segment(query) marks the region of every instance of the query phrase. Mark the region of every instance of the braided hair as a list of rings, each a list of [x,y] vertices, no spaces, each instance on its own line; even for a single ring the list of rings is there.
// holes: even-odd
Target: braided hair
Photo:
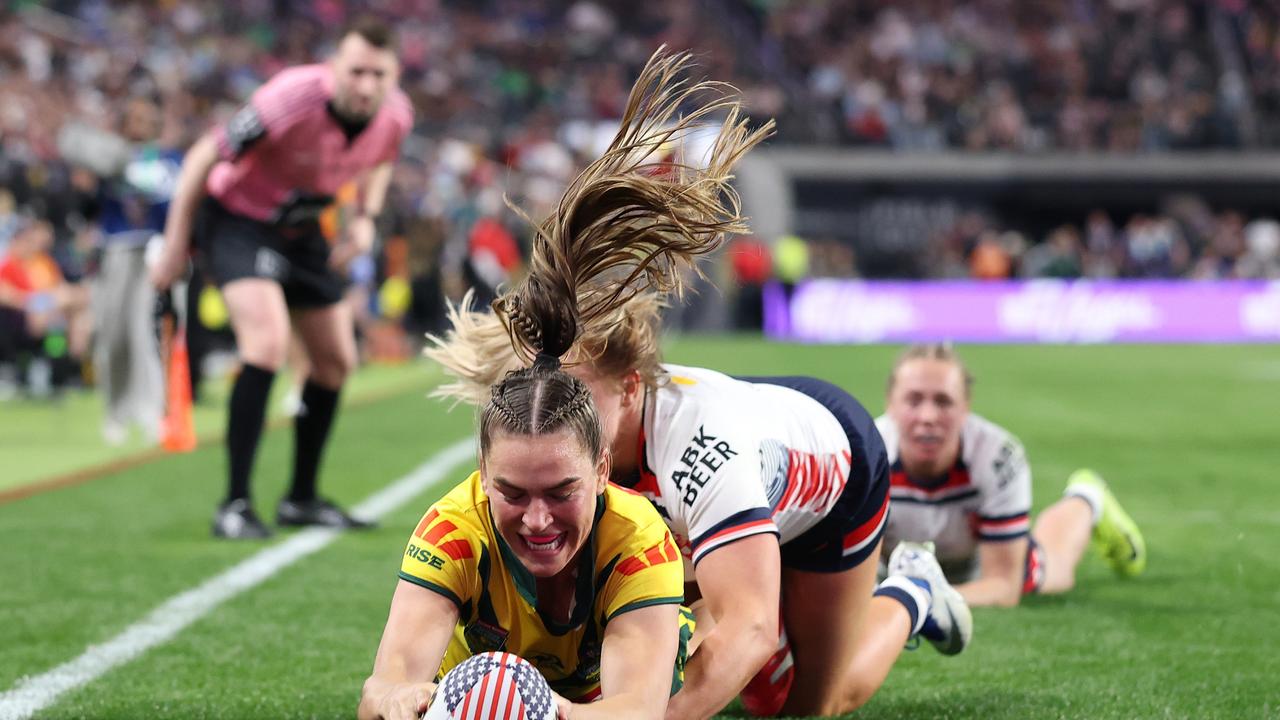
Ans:
[[[557,357],[540,353],[531,367],[510,371],[503,380],[491,387],[489,398],[480,414],[478,431],[481,456],[486,456],[496,432],[528,436],[551,434],[566,428],[571,430],[592,458],[598,458],[603,448],[603,431],[589,389],[582,381],[562,371]]]
[[[554,213],[535,227],[529,274],[522,283],[493,302],[495,324],[500,324],[518,361],[532,365],[506,373],[490,390],[480,416],[480,450],[484,457],[496,431],[535,436],[571,427],[586,449],[599,458],[603,432],[587,386],[560,370],[560,359],[573,352],[617,370],[639,366],[647,382],[657,374],[657,311],[665,295],[681,296],[686,271],[700,272],[695,261],[719,248],[726,235],[748,230],[731,182],[735,162],[772,132],[772,121],[752,130],[732,87],[712,81],[691,82],[685,78],[692,65],[689,53],[668,54],[662,47],[648,60],[628,99],[619,131],[604,154],[580,173],[567,187]],[[512,362],[494,347],[494,331],[465,308],[450,312],[454,330],[446,339],[431,337],[434,347],[427,352],[461,380],[463,394],[482,382],[491,381]],[[719,124],[718,135],[704,163],[695,164],[679,156],[672,160],[656,160],[707,124]]]

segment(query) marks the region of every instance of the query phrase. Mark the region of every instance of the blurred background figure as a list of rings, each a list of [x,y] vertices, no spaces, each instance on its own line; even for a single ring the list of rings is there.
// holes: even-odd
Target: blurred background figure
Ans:
[[[764,284],[772,277],[772,262],[768,245],[753,236],[741,236],[732,241],[728,250],[733,281],[737,287],[737,296],[733,311],[733,329],[741,331],[759,331],[763,325],[762,301]]]
[[[271,534],[250,503],[250,483],[274,378],[284,363],[294,331],[308,355],[300,410],[296,413],[293,467],[290,491],[277,505],[277,522],[286,526],[317,525],[350,529],[371,527],[317,494],[319,467],[337,411],[340,391],[357,362],[355,314],[347,301],[349,277],[360,256],[371,251],[399,148],[413,123],[413,109],[399,87],[399,64],[391,27],[375,18],[357,18],[341,32],[336,50],[328,61],[289,68],[258,89],[234,116],[200,138],[184,158],[165,225],[163,249],[149,271],[151,279],[162,291],[182,275],[193,244],[203,268],[220,287],[242,362],[229,399],[227,427],[228,493],[214,515],[213,535],[226,539],[259,539]],[[323,233],[322,216],[348,184],[355,183],[356,206],[332,246]]]
[[[774,276],[782,285],[788,298],[795,286],[809,276],[811,272],[809,243],[804,239],[796,235],[785,235],[776,239],[772,247],[772,263]]]
[[[10,396],[15,393],[20,379],[32,397],[46,397],[63,386],[69,376],[77,373],[89,341],[88,293],[81,284],[68,281],[50,254],[53,244],[53,232],[49,222],[32,218],[20,218],[0,260],[0,393]]]
[[[164,384],[157,337],[155,288],[146,280],[146,245],[161,234],[183,155],[172,146],[173,134],[163,137],[162,103],[152,79],[144,73],[135,73],[129,83],[130,94],[120,107],[112,133],[76,123],[65,125],[58,140],[65,160],[94,174],[81,179],[82,188],[91,192],[91,215],[96,215],[98,263],[92,277],[95,340],[93,373],[102,393],[105,411],[101,434],[109,444],[121,444],[127,439],[130,426],[136,426],[150,443],[158,439],[165,406]]]

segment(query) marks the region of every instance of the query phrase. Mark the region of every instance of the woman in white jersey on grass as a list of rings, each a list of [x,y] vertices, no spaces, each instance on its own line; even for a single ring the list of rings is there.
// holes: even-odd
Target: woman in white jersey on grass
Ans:
[[[886,529],[886,549],[906,543],[931,542],[947,576],[971,606],[1014,606],[1028,593],[1062,593],[1074,587],[1076,568],[1091,541],[1121,577],[1135,576],[1144,570],[1147,556],[1143,536],[1099,475],[1086,469],[1071,474],[1063,498],[1041,512],[1033,527],[1030,521],[1031,475],[1023,447],[1008,431],[970,411],[971,376],[950,344],[923,344],[910,347],[900,356],[889,377],[886,414],[876,420],[892,461],[890,494],[895,509]]]
[[[567,370],[590,386],[611,448],[614,481],[650,498],[676,537],[702,600],[696,649],[687,664],[684,687],[669,702],[667,718],[709,718],[742,693],[748,709],[758,714],[835,715],[859,707],[877,690],[910,637],[923,634],[949,655],[962,650],[971,634],[970,612],[928,554],[913,553],[877,590],[876,558],[888,509],[888,459],[870,416],[850,395],[813,378],[734,379],[713,370],[663,365],[658,355],[659,297],[650,291],[679,293],[681,270],[718,246],[726,233],[745,231],[729,181],[732,164],[772,128],[749,132],[732,98],[695,102],[721,85],[677,83],[687,68],[687,56],[653,57],[631,94],[621,129],[608,151],[569,185],[557,211],[537,229],[529,277],[494,303],[495,315],[454,310],[452,331],[427,352],[458,380],[443,392],[474,402],[513,365],[528,362],[545,337],[573,337]],[[727,114],[706,168],[647,161],[655,148],[670,148],[711,113]],[[604,310],[618,296],[631,297],[619,310]],[[674,120],[676,109],[691,104],[698,109]]]

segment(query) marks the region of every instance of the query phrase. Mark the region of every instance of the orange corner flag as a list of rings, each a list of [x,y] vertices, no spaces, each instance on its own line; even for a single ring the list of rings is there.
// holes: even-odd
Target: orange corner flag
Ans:
[[[167,372],[167,410],[161,430],[161,445],[167,452],[190,452],[196,448],[197,442],[194,425],[190,380],[188,364],[188,353],[184,331],[178,330],[172,339]]]

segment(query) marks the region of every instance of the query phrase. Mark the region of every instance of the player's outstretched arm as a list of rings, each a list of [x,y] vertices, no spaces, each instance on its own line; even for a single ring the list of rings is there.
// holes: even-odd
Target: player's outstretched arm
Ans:
[[[435,592],[401,580],[393,596],[389,616],[376,657],[372,675],[365,681],[357,713],[359,720],[415,720],[428,707],[435,684],[434,680],[458,618],[458,609],[451,600]]]
[[[611,719],[660,720],[663,716],[671,690],[673,669],[678,650],[679,606],[675,604],[663,604],[627,611],[612,618],[606,627],[601,653],[601,699],[592,703],[571,706],[569,716],[573,720]]]
[[[163,251],[151,270],[151,281],[160,289],[165,289],[180,276],[186,263],[196,209],[205,192],[205,183],[218,158],[217,144],[213,134],[206,134],[199,139],[188,152],[184,160],[166,218]]]
[[[1012,607],[1018,605],[1022,596],[1023,575],[1029,543],[1026,536],[1012,540],[980,542],[978,549],[979,561],[982,574],[977,580],[955,586],[971,607],[980,606]]]
[[[715,625],[695,650],[686,667],[684,687],[671,698],[665,715],[672,720],[702,720],[716,714],[734,699],[777,648],[779,613],[781,560],[777,536],[770,534],[757,534],[718,548],[703,557],[696,567],[697,584]]]

